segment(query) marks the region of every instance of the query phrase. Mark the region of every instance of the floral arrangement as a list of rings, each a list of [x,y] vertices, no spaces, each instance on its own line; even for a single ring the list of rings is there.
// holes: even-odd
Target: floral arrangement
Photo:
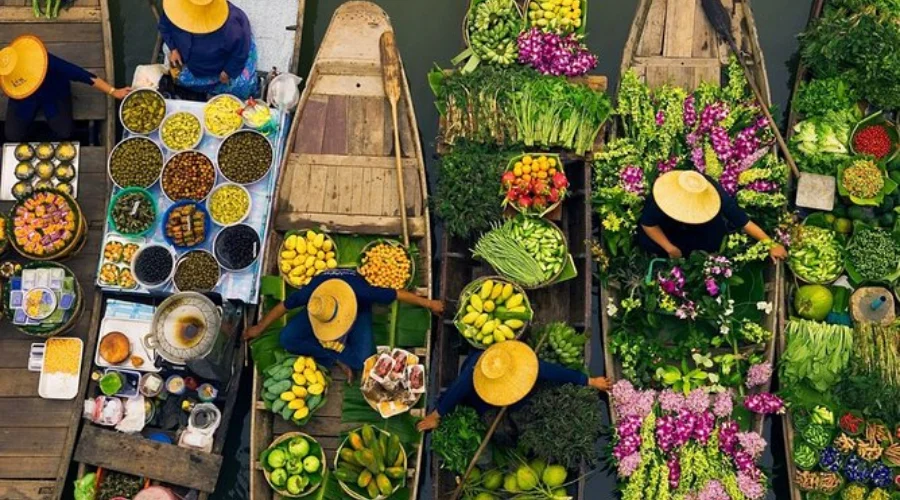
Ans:
[[[563,35],[552,32],[543,32],[540,28],[535,27],[521,33],[518,37],[518,57],[519,63],[533,68],[544,75],[567,76],[582,76],[597,66],[598,58],[590,52],[584,44],[580,42],[578,36],[574,33]]]
[[[611,391],[612,404],[618,418],[611,453],[621,485],[623,500],[648,498],[682,500],[731,500],[764,498],[767,490],[767,478],[757,464],[768,443],[757,432],[743,432],[734,417],[735,408],[734,393],[726,392],[711,395],[703,389],[695,389],[686,395],[671,391],[638,390],[629,381],[616,382]]]

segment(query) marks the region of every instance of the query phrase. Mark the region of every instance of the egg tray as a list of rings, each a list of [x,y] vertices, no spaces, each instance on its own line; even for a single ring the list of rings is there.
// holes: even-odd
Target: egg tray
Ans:
[[[15,167],[19,162],[15,157],[15,150],[21,143],[4,143],[0,159],[0,201],[17,201],[12,192],[13,186],[20,181],[15,176]],[[70,183],[73,189],[72,194],[72,198],[77,198],[78,192],[78,184],[80,169],[80,143],[73,141],[67,141],[75,146],[76,152],[75,156],[70,163],[73,167],[75,171],[75,176]],[[53,164],[54,168],[61,163],[55,156],[49,161]],[[36,156],[30,162],[34,168],[40,160]],[[36,184],[39,180],[36,174],[31,180],[32,185]],[[49,143],[54,147],[54,151],[62,143],[58,142]],[[39,142],[28,142],[33,148],[37,148]],[[51,181],[55,187],[60,183],[55,177]]]

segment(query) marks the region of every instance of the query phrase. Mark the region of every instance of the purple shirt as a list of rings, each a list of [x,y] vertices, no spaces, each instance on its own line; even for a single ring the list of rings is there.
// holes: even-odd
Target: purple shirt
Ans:
[[[158,29],[165,43],[169,48],[178,50],[185,66],[196,76],[202,77],[217,76],[224,70],[231,78],[237,78],[243,69],[250,50],[252,33],[248,18],[242,10],[229,2],[229,15],[224,25],[213,33],[199,35],[190,33],[174,25],[163,12],[160,18]]]

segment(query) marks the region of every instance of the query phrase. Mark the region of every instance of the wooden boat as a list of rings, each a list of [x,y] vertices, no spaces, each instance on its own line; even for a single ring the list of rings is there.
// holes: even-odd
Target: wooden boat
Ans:
[[[62,499],[82,412],[82,400],[46,400],[38,396],[38,373],[27,371],[30,344],[44,340],[20,334],[8,321],[0,324],[0,446],[0,499]],[[97,329],[91,326],[97,316],[99,303],[91,292],[98,258],[107,198],[106,158],[115,136],[114,101],[86,85],[74,84],[72,88],[74,101],[75,137],[81,144],[78,200],[89,226],[86,247],[65,263],[74,271],[85,294],[84,307],[86,311],[72,330],[64,335],[80,338],[84,343],[80,388],[83,393],[89,378],[90,364],[95,345]],[[32,33],[43,40],[49,52],[73,62],[110,81],[114,78],[108,0],[78,0],[55,19],[35,18],[29,0],[2,0],[0,4],[0,45],[4,46],[17,36]],[[6,116],[7,98],[0,92],[0,121]],[[0,207],[5,213],[11,208],[11,202],[3,202]]]
[[[329,232],[402,239],[401,209],[409,223],[410,245],[417,247],[423,287],[415,291],[423,296],[431,297],[431,236],[423,155],[407,80],[402,70],[402,91],[398,115],[406,206],[401,208],[398,202],[391,113],[382,82],[382,68],[379,43],[382,33],[392,30],[390,20],[381,8],[370,2],[352,1],[340,6],[334,14],[312,67],[293,122],[274,204],[275,215],[263,263],[268,275],[278,275],[278,251],[287,231],[314,228]],[[343,440],[341,432],[359,425],[341,421],[346,377],[334,369],[326,403],[302,429],[273,415],[263,405],[263,377],[254,369],[250,458],[250,497],[255,500],[274,498],[257,458],[279,435],[299,430],[317,439],[324,449],[329,464],[333,463],[336,450]],[[418,497],[423,448],[420,438],[415,455],[410,455],[407,483],[411,498]],[[430,360],[430,333],[424,346],[415,352],[421,359]]]
[[[720,83],[731,53],[727,45],[720,41],[705,15],[700,0],[640,0],[622,58],[621,75],[632,69],[651,87],[669,84],[692,90],[702,82]],[[723,4],[731,17],[732,32],[753,73],[754,80],[768,102],[771,98],[764,61],[749,0],[724,0]],[[614,382],[622,378],[621,365],[611,353],[611,322],[605,306],[600,308],[601,320],[607,376]],[[779,304],[782,268],[780,263],[766,270],[766,300],[774,304]],[[600,305],[606,305],[610,299],[617,300],[617,285],[611,282],[608,287],[600,287]],[[768,314],[765,326],[769,331],[777,333],[777,314]],[[770,362],[774,360],[775,338],[766,345],[766,356]],[[753,425],[757,431],[762,431],[763,419],[758,417]],[[616,123],[611,126],[611,138],[616,136]]]

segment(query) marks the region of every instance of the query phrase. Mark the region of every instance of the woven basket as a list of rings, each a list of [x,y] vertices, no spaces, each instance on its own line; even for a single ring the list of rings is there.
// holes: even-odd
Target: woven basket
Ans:
[[[274,486],[271,481],[270,473],[267,469],[263,468],[263,472],[266,480],[272,490],[282,497],[289,498],[302,498],[308,496],[318,490],[325,481],[325,475],[327,471],[326,460],[324,450],[319,442],[311,436],[302,432],[290,432],[282,435],[277,438],[271,443],[267,449],[273,448],[285,441],[287,441],[295,437],[300,436],[311,442],[316,443],[319,447],[320,452],[319,457],[323,468],[322,473],[324,479],[307,491],[298,495],[292,494],[285,489]]]
[[[403,247],[403,245],[398,241],[390,239],[378,239],[370,242],[363,247],[360,253],[360,258],[362,258],[370,249],[379,244],[385,244],[396,247],[402,248],[407,258],[410,262],[410,276],[403,289],[410,289],[415,281],[416,273],[416,264],[415,259],[413,259],[408,249]],[[357,273],[362,265],[362,264],[361,263],[356,267]]]
[[[75,199],[68,195],[52,189],[43,189],[35,191],[33,195],[42,192],[51,192],[64,198],[75,213],[76,217],[76,225],[73,238],[64,248],[53,254],[46,254],[41,256],[37,256],[26,252],[15,243],[14,222],[16,208],[20,206],[22,202],[16,202],[8,215],[7,232],[8,244],[14,248],[21,256],[34,261],[55,261],[62,260],[73,257],[83,248],[87,233],[87,224],[82,209]]]
[[[521,339],[533,319],[534,313],[530,301],[524,289],[515,283],[507,279],[500,276],[486,276],[477,279],[469,283],[462,291],[459,298],[457,311],[453,321],[461,336],[466,339],[471,346],[484,351],[488,347],[472,339],[466,338],[463,334],[466,327],[462,322],[462,318],[466,313],[462,304],[466,304],[471,294],[478,292],[484,281],[489,279],[496,282],[513,284],[514,293],[520,293],[524,296],[523,304],[532,312],[531,317],[517,332],[515,337],[516,341]]]
[[[76,297],[75,302],[72,307],[72,313],[67,321],[59,325],[50,328],[37,325],[17,325],[11,323],[14,328],[26,335],[43,338],[47,338],[66,333],[76,326],[82,315],[84,310],[84,292],[77,278],[70,268],[58,263],[31,262],[23,266],[22,270],[46,268],[61,268],[65,271],[67,275],[74,278],[75,292]],[[10,288],[4,285],[2,296],[3,304],[2,308],[7,317],[11,319],[13,315],[12,311],[9,307],[10,295]],[[21,277],[21,271],[17,273]]]
[[[351,498],[355,500],[385,500],[390,497],[406,484],[406,478],[394,485],[393,489],[390,495],[384,495],[380,494],[373,498],[358,493],[355,489],[357,485],[350,486],[339,479],[337,481],[343,491]],[[339,463],[342,450],[349,445],[349,435],[343,441],[338,449],[336,450],[334,464],[334,469],[337,470]],[[401,442],[401,453],[403,457],[403,469],[407,470],[409,458],[405,448]],[[373,430],[386,436],[391,437],[390,433],[372,425]],[[360,434],[362,427],[351,431]],[[391,479],[392,485],[396,480]]]
[[[296,234],[305,238],[306,230],[291,230],[284,235],[284,239],[279,246],[278,255],[276,256],[276,260],[279,273],[287,287],[293,288],[293,286],[290,282],[288,274],[281,271],[281,252],[284,251],[284,241],[290,236]],[[339,255],[339,251],[335,241],[333,239],[329,234],[322,231],[316,231],[317,233],[325,235],[323,236],[332,242],[332,247],[335,254],[335,259],[340,263]]]
[[[470,0],[467,10],[462,21],[462,35],[464,43],[468,47],[470,46],[469,31],[469,18],[474,13],[474,9],[477,4],[483,3],[484,0]],[[521,27],[523,30],[526,26],[526,21],[525,14],[519,2],[515,0],[508,0],[513,4],[521,19]]]

